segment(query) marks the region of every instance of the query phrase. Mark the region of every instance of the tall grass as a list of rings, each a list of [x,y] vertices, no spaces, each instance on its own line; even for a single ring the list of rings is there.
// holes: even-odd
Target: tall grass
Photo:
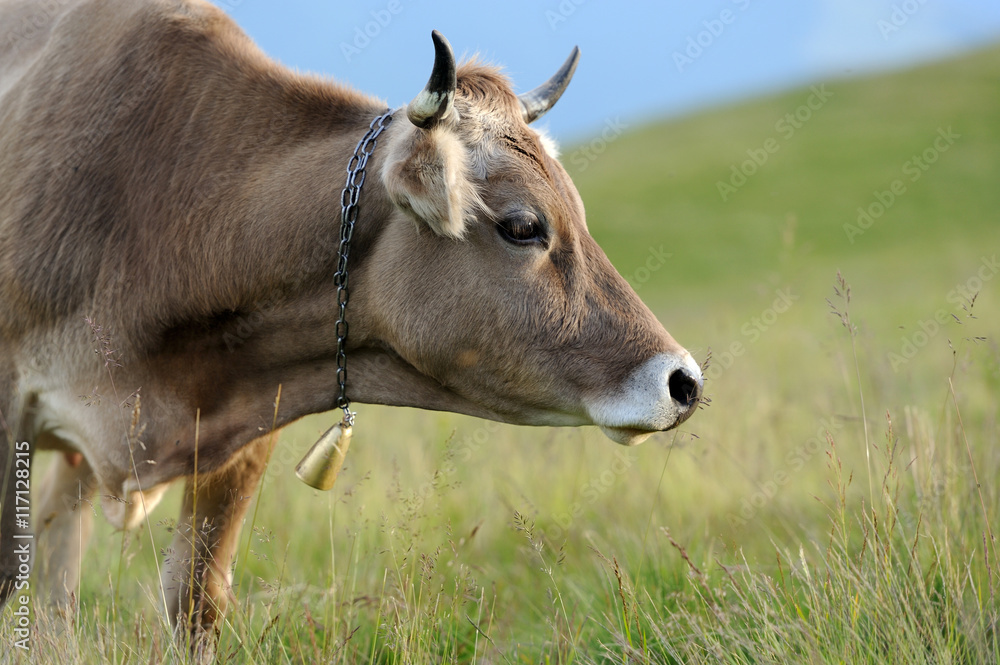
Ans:
[[[220,628],[217,663],[519,663],[789,663],[1000,663],[1000,557],[994,531],[1000,512],[1000,449],[996,444],[995,412],[966,408],[965,385],[976,382],[978,364],[995,362],[990,348],[971,337],[954,342],[952,371],[925,393],[926,401],[888,410],[865,428],[854,414],[826,435],[815,461],[765,501],[757,496],[755,515],[739,514],[745,495],[731,477],[716,478],[709,489],[716,498],[665,510],[665,500],[699,492],[689,477],[700,466],[699,440],[678,436],[630,463],[620,450],[578,431],[539,432],[527,442],[521,430],[460,419],[457,433],[450,417],[402,411],[400,421],[419,438],[436,431],[441,448],[414,452],[405,434],[388,464],[374,443],[358,451],[336,490],[324,496],[295,484],[281,458],[273,461],[247,523],[234,577],[240,601]],[[73,624],[39,616],[30,660],[12,652],[5,659],[32,663],[153,662],[184,659],[157,613],[160,597],[148,532],[122,537],[105,528],[90,548],[78,614]],[[881,381],[865,375],[866,341],[841,307],[842,335],[860,354],[832,354],[825,375],[855,375],[856,402]],[[294,459],[323,423],[318,418],[286,433],[287,459]],[[463,446],[484,431],[490,443],[475,451],[485,466],[479,477],[461,461]],[[150,527],[158,550],[166,546],[174,524],[168,518]],[[550,464],[569,446],[584,444],[579,466]],[[729,404],[725,418],[742,418],[754,400]],[[551,478],[549,491],[535,492],[532,483]],[[708,428],[701,436],[712,441],[726,435]],[[779,439],[771,439],[777,451],[790,448]],[[369,425],[387,438],[394,430]]]
[[[622,582],[628,577],[617,562],[604,559],[609,571],[609,586],[621,596],[623,607],[611,642],[603,644],[603,651],[580,662],[717,663],[1000,663],[1000,604],[1000,557],[994,531],[1000,511],[1000,496],[994,483],[980,484],[979,477],[996,478],[1000,465],[995,446],[972,446],[951,375],[941,380],[947,402],[936,423],[924,409],[907,408],[905,433],[896,432],[891,413],[885,413],[882,442],[827,438],[827,491],[820,496],[828,528],[823,538],[800,537],[775,539],[771,564],[738,556],[727,561],[700,553],[693,556],[664,529],[664,535],[689,570],[685,587],[666,600],[659,584]],[[864,450],[871,499],[852,491],[856,474],[845,470],[841,450],[846,445]],[[846,311],[836,311],[852,339],[857,334]],[[995,440],[995,432],[971,432],[978,442]],[[840,280],[838,294],[848,299],[849,287]]]

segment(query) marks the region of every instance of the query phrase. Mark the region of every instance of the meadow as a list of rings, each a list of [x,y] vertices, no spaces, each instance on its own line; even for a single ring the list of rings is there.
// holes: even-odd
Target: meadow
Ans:
[[[312,416],[283,431],[245,526],[234,575],[238,602],[220,629],[218,663],[1000,663],[1000,444],[998,432],[1000,289],[1000,162],[1000,48],[906,71],[823,83],[666,122],[648,124],[564,149],[563,158],[587,206],[590,231],[672,334],[706,366],[706,405],[678,431],[657,435],[638,448],[618,447],[595,429],[524,429],[449,414],[359,405],[354,444],[334,491],[320,494],[295,480],[293,465],[336,415]],[[157,553],[168,545],[180,500],[179,486],[140,530],[122,534],[99,522],[84,563],[77,616],[62,632],[40,621],[30,660],[11,651],[0,659],[49,664],[183,661],[161,616]],[[0,618],[0,640],[11,640],[9,607]]]

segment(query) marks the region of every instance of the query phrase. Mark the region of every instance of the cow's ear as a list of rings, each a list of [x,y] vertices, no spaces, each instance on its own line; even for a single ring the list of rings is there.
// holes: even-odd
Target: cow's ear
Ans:
[[[454,56],[450,45],[441,33],[433,30],[432,39],[435,50],[434,68],[426,86],[406,108],[407,123],[399,122],[403,126],[390,144],[386,163],[382,172],[388,194],[395,205],[442,236],[460,238],[464,235],[467,217],[473,216],[483,204],[469,175],[468,152],[454,132],[459,120],[454,104],[457,82]]]
[[[460,238],[464,235],[467,220],[483,205],[468,167],[469,153],[445,122],[430,129],[421,129],[409,124],[391,143],[382,175],[389,197],[395,205],[442,236]]]

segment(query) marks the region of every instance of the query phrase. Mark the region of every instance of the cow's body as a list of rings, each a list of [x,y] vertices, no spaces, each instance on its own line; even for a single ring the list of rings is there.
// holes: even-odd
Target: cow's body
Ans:
[[[49,474],[39,513],[49,520],[50,556],[41,560],[54,602],[64,602],[76,579],[74,544],[87,526],[70,497],[101,490],[106,515],[121,528],[135,525],[170,481],[192,475],[196,454],[202,482],[196,518],[236,523],[262,467],[280,384],[276,426],[331,408],[337,400],[334,274],[344,169],[359,138],[385,104],[329,82],[294,74],[268,61],[222,12],[200,1],[71,0],[44,3],[0,0],[0,61],[0,409],[4,462],[14,441],[65,451]],[[694,409],[701,383],[697,367],[648,312],[585,231],[582,206],[569,178],[521,118],[505,80],[489,68],[469,64],[459,71],[455,105],[424,128],[398,110],[371,160],[350,257],[349,397],[356,401],[448,410],[515,423],[562,425],[597,424],[619,442],[636,442],[649,432],[674,426]],[[213,607],[224,600],[233,527],[198,544],[203,569],[195,585]],[[499,239],[494,228],[513,209],[528,206],[548,235],[523,242]],[[169,565],[163,576],[172,615],[187,601]],[[0,532],[6,556],[12,524],[8,493]],[[215,609],[198,606],[200,620],[213,621]]]

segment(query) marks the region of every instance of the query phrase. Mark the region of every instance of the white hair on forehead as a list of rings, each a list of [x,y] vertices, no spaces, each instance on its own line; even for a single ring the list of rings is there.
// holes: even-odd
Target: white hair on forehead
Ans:
[[[551,137],[546,129],[538,128],[531,128],[535,133],[548,156],[555,160],[558,160],[560,152],[558,144],[555,139]]]
[[[468,112],[462,117],[467,121],[463,126],[469,152],[469,167],[476,176],[484,179],[487,175],[488,165],[508,152],[509,148],[497,137],[503,134],[503,125],[496,122],[495,117],[487,112]],[[546,154],[554,160],[558,160],[560,152],[558,144],[545,129],[532,127],[528,130],[536,137]],[[467,122],[474,119],[474,122]]]

